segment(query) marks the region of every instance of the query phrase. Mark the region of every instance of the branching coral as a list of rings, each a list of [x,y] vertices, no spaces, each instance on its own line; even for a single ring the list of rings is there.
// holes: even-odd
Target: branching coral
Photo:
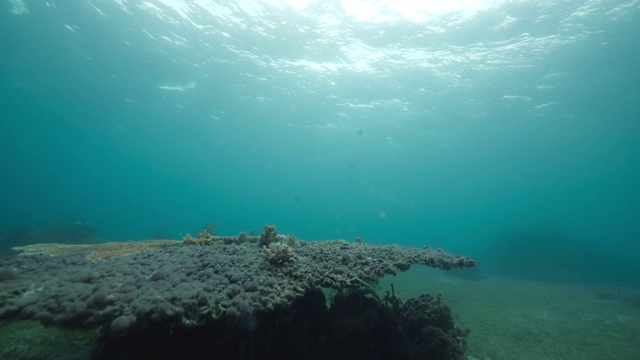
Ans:
[[[259,242],[261,246],[266,246],[273,243],[277,241],[278,234],[276,230],[276,226],[274,225],[265,225],[262,232],[260,236]]]
[[[215,236],[215,230],[216,224],[209,224],[201,230],[197,232],[197,238],[192,237],[190,233],[187,233],[183,238],[183,242],[188,245],[209,245],[214,242]]]
[[[295,253],[289,245],[281,242],[277,242],[263,247],[263,256],[264,260],[271,264],[275,266],[282,266],[294,261],[297,259],[297,255]]]

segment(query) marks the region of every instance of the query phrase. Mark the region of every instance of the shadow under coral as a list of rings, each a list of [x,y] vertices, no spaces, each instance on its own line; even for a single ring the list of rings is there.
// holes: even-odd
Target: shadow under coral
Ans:
[[[315,288],[298,299],[289,308],[243,315],[232,318],[214,320],[196,327],[167,329],[163,324],[151,322],[123,336],[113,336],[106,329],[92,355],[95,360],[117,359],[121,360],[150,358],[157,359],[376,359],[464,359],[468,330],[456,327],[449,309],[440,299],[425,294],[407,301],[404,305],[387,306],[378,299],[360,292],[338,293],[328,308],[323,292]]]

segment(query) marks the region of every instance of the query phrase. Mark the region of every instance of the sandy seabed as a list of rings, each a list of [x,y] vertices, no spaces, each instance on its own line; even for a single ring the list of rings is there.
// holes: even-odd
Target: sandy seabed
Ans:
[[[377,289],[382,294],[394,284],[396,293],[403,299],[416,296],[422,293],[442,294],[445,301],[452,309],[458,325],[471,328],[469,339],[469,360],[541,359],[557,360],[622,359],[640,359],[640,291],[613,287],[560,284],[488,277],[472,279],[458,275],[465,275],[465,269],[458,272],[445,272],[422,266],[414,266],[408,272],[382,278]],[[0,325],[0,359],[87,359],[99,331],[66,330],[53,327],[45,327],[34,321],[12,321]]]
[[[427,292],[432,294],[440,293],[453,312],[457,325],[470,327],[471,331],[468,339],[470,360],[544,359],[548,360],[631,359],[640,359],[640,290],[591,285],[559,284],[489,277],[474,279],[463,278],[452,272],[433,271],[427,267],[417,266],[406,273],[384,278],[380,283],[380,291],[393,282],[397,294],[403,299]]]

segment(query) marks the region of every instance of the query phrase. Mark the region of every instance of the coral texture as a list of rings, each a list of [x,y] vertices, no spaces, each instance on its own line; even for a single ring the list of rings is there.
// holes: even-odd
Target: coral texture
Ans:
[[[208,246],[190,246],[178,241],[127,242],[90,245],[33,245],[21,248],[23,255],[0,259],[0,269],[5,275],[0,278],[0,319],[36,319],[45,324],[79,327],[94,325],[113,326],[119,332],[155,321],[166,327],[191,327],[210,320],[287,307],[307,292],[317,287],[370,290],[372,284],[385,275],[407,270],[411,264],[422,264],[442,269],[475,267],[475,260],[427,248],[423,249],[393,245],[388,246],[340,241],[306,241],[274,235],[275,242],[262,246],[259,236],[243,235],[233,237],[212,236]]]

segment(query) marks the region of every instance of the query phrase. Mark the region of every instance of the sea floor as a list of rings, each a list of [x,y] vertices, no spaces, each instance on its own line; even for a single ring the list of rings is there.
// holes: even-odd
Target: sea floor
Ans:
[[[389,284],[394,284],[397,295],[404,299],[426,292],[433,294],[441,293],[445,301],[451,308],[458,325],[469,327],[471,331],[468,340],[470,359],[491,360],[520,359],[575,360],[604,359],[640,359],[640,291],[621,288],[549,283],[488,277],[471,279],[421,266],[417,266],[395,277],[389,276],[380,281],[380,292],[390,288]],[[464,270],[457,274],[464,276]]]
[[[388,276],[381,281],[378,290],[383,294],[393,283],[397,295],[404,299],[426,292],[433,294],[441,293],[445,301],[453,311],[457,324],[472,329],[468,339],[470,360],[539,359],[585,360],[594,359],[640,359],[640,292],[621,288],[548,283],[487,277],[473,279],[459,276],[465,272],[450,273],[415,265],[410,271],[394,276]],[[98,334],[96,330],[90,331],[66,330],[53,327],[45,327],[34,321],[20,321],[0,324],[0,359],[84,359],[89,357],[89,352]]]

